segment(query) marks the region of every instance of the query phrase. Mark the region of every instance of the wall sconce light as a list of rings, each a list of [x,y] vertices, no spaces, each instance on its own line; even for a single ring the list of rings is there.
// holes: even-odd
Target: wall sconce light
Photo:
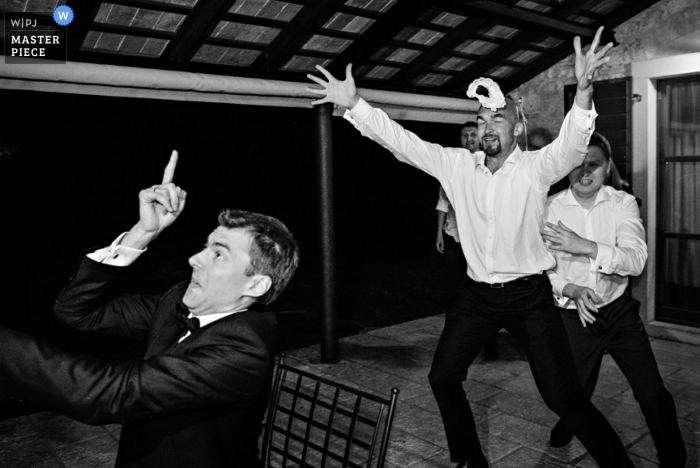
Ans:
[[[635,102],[641,102],[642,100],[642,96],[639,94],[633,94],[632,96],[632,100]]]

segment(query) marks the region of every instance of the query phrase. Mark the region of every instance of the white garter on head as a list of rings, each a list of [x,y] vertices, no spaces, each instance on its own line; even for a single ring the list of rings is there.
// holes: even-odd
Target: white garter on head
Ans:
[[[497,109],[506,107],[506,103],[505,98],[496,82],[488,78],[478,78],[470,84],[466,93],[468,97],[477,98],[483,107],[490,109],[492,111],[496,111]],[[488,95],[486,96],[476,93],[480,86],[488,90]]]

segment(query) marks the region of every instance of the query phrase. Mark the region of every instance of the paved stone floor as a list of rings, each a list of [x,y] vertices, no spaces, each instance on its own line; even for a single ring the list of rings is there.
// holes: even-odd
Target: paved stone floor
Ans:
[[[451,467],[438,411],[427,382],[427,375],[433,352],[443,325],[443,316],[434,316],[346,338],[341,341],[341,362],[332,365],[320,364],[318,345],[288,352],[287,363],[375,392],[388,394],[393,385],[401,390],[386,466],[394,468]],[[552,449],[547,444],[549,430],[557,418],[540,400],[523,355],[506,333],[499,334],[499,360],[490,362],[477,361],[471,369],[466,386],[486,454],[493,468],[550,467],[593,467],[597,466],[576,440],[566,448]],[[50,413],[37,413],[0,422],[0,467],[92,468],[111,467],[114,461],[119,434],[119,426],[93,427]],[[675,397],[680,422],[689,454],[688,468],[700,467],[700,347],[653,339],[652,345],[667,387]],[[654,447],[642,416],[624,377],[610,358],[606,355],[594,400],[619,433],[637,467],[644,468],[657,466]]]

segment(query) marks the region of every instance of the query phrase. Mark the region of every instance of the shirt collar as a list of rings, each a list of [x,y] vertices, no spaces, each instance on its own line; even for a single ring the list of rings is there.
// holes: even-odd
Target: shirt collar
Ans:
[[[565,190],[561,200],[562,204],[566,205],[581,206],[579,202],[574,197],[572,189],[570,187]],[[603,185],[598,192],[595,200],[592,206],[596,206],[597,204],[611,200],[610,194],[605,185]]]
[[[223,318],[236,312],[226,312],[197,316],[193,315],[185,305],[181,301],[177,305],[181,312],[183,316],[189,318],[196,317],[199,321],[201,328],[207,325]]]
[[[222,313],[209,314],[200,316],[196,316],[200,323],[200,327],[203,327],[209,324],[221,319],[234,313],[235,312],[224,312]],[[192,317],[192,314],[189,315]]]
[[[508,157],[501,168],[502,169],[506,164],[510,164],[514,165],[520,162],[523,158],[523,153],[518,144],[514,150]],[[486,154],[482,151],[477,151],[479,152],[474,153],[477,157],[477,166],[481,166],[487,171],[489,171],[485,163]]]

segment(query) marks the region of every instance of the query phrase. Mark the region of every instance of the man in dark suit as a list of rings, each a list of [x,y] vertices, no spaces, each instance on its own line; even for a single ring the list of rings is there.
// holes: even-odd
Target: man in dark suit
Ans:
[[[0,392],[90,424],[123,424],[116,467],[261,467],[257,446],[271,382],[277,324],[273,314],[250,310],[255,303],[269,304],[285,289],[298,264],[298,248],[289,230],[275,218],[236,210],[223,210],[219,216],[220,225],[211,233],[202,251],[191,257],[192,279],[178,284],[161,296],[119,294],[118,284],[136,258],[184,209],[187,193],[172,183],[178,155],[174,151],[161,183],[139,193],[139,222],[110,246],[88,254],[56,302],[55,313],[64,323],[82,330],[96,330],[147,343],[144,356],[140,359],[116,362],[68,352],[12,330],[0,327]]]

